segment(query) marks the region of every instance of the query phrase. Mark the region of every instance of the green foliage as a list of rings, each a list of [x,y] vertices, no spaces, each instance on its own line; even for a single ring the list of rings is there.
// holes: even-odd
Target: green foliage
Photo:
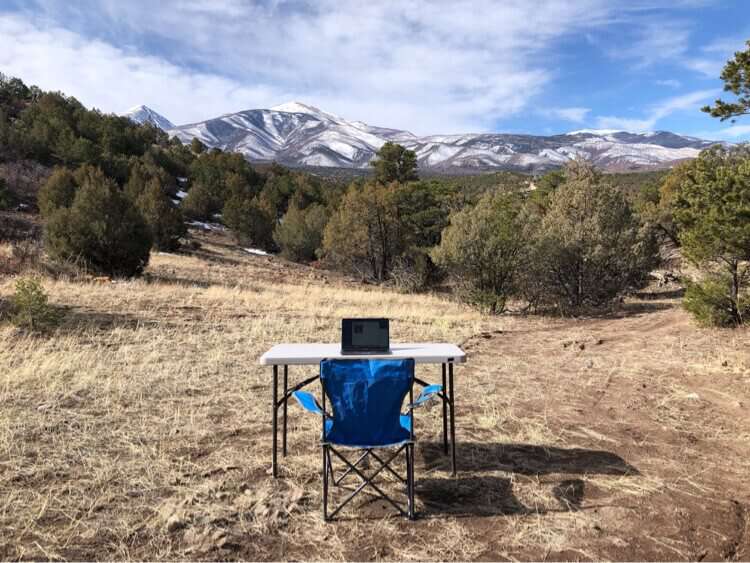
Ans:
[[[66,168],[60,167],[56,167],[52,174],[41,188],[37,197],[38,206],[43,218],[49,218],[57,209],[70,207],[74,200],[77,184],[72,172]]]
[[[32,331],[45,331],[55,327],[59,323],[61,316],[55,308],[49,305],[47,296],[39,278],[19,278],[15,285],[15,292],[11,298],[12,311],[11,322],[17,326]]]
[[[50,215],[45,226],[45,245],[51,257],[61,260],[78,260],[93,271],[113,276],[133,276],[141,273],[148,262],[152,239],[150,230],[142,216],[128,197],[108,178],[99,170],[81,170],[82,185],[77,191],[71,208],[60,207]]]
[[[201,140],[196,137],[191,140],[190,147],[193,153],[198,154],[198,155],[204,153],[207,147]]]
[[[402,225],[402,231],[407,238],[406,243],[421,248],[433,247],[440,242],[442,230],[448,225],[449,210],[445,202],[446,193],[438,184],[425,182],[411,182],[411,183],[399,186],[394,192],[394,203],[398,212],[398,218]]]
[[[684,308],[690,312],[701,326],[734,327],[738,326],[750,319],[750,295],[741,294],[736,302],[732,300],[732,278],[725,275],[713,275],[701,282],[689,282],[683,301]]]
[[[294,205],[289,208],[282,220],[276,227],[272,237],[280,249],[282,256],[291,260],[303,262],[314,260],[323,240],[323,233],[329,218],[326,208],[319,204],[313,204],[302,210]]]
[[[172,203],[157,177],[149,180],[144,189],[136,200],[136,206],[146,222],[151,232],[154,248],[164,251],[176,250],[180,245],[179,241],[187,232],[181,211]]]
[[[7,209],[11,206],[12,202],[12,196],[6,182],[4,178],[0,177],[0,211]]]
[[[261,205],[257,197],[253,197],[249,194],[237,193],[229,198],[224,207],[222,215],[224,223],[231,229],[237,241],[242,244],[246,244],[268,250],[274,250],[273,231],[274,224],[273,219],[269,211]]]
[[[444,232],[439,246],[433,251],[432,256],[436,263],[446,269],[456,282],[464,299],[486,308],[493,313],[503,312],[507,299],[514,292],[517,273],[522,262],[526,242],[523,227],[519,219],[521,206],[518,197],[511,194],[494,194],[488,193],[473,207],[451,214],[450,224]]]
[[[353,184],[345,194],[340,205],[329,221],[325,229],[323,241],[324,255],[328,262],[348,271],[354,271],[365,277],[380,281],[387,279],[395,257],[403,251],[406,245],[402,233],[402,226],[398,219],[398,211],[395,201],[396,183],[387,187],[376,183],[368,183],[363,186]]]
[[[416,152],[407,149],[400,145],[392,142],[387,142],[377,151],[375,159],[370,162],[375,171],[375,181],[385,185],[394,182],[404,183],[409,181],[418,179]]]
[[[720,99],[715,100],[714,106],[704,106],[701,111],[708,113],[713,117],[718,117],[722,121],[729,119],[734,122],[736,117],[750,114],[750,39],[746,43],[747,47],[744,51],[736,52],[733,59],[727,62],[720,76],[725,83],[724,90],[733,94],[737,97],[736,102],[726,102]]]
[[[674,217],[685,257],[708,273],[720,272],[730,280],[727,297],[732,304],[731,311],[735,324],[741,324],[743,320],[741,296],[750,278],[750,187],[750,146],[739,146],[728,149],[718,146],[704,151],[694,160],[688,164],[674,201]]]
[[[566,181],[551,195],[548,212],[539,220],[535,230],[533,243],[523,276],[522,293],[534,307],[556,307],[561,313],[572,313],[587,307],[599,307],[607,304],[627,289],[642,284],[656,262],[656,246],[651,230],[642,227],[632,212],[623,194],[606,183],[591,165],[585,162],[573,161],[565,167]]]
[[[183,203],[183,210],[186,216],[201,220],[212,220],[214,215],[221,212],[230,197],[235,195],[248,193],[252,198],[260,192],[264,180],[240,154],[209,151],[202,154],[192,162],[190,169],[191,186]]]
[[[636,208],[642,220],[657,229],[659,233],[675,244],[679,245],[677,230],[673,216],[674,201],[680,184],[689,170],[685,162],[674,167],[667,175],[662,177],[660,181],[647,182],[641,186],[639,195],[635,202]]]

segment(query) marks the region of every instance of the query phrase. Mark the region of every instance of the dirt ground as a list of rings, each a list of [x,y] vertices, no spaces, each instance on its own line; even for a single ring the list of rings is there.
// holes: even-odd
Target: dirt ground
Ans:
[[[400,295],[315,269],[242,252],[218,235],[202,235],[203,247],[193,255],[155,255],[144,280],[107,285],[46,279],[51,301],[66,311],[66,321],[52,336],[34,337],[0,324],[0,559],[505,560],[747,560],[750,554],[750,331],[697,329],[681,307],[677,288],[654,288],[628,299],[616,314],[595,318],[488,317],[437,296]],[[280,480],[270,477],[270,370],[257,365],[258,356],[277,341],[336,341],[339,318],[354,315],[382,315],[392,318],[393,340],[455,340],[465,348],[470,362],[456,368],[458,473],[454,479],[442,450],[440,407],[435,404],[417,413],[417,522],[392,516],[386,504],[361,499],[346,509],[336,523],[322,523],[318,421],[290,405],[289,456],[281,460]],[[439,368],[419,367],[418,376],[438,382]],[[0,280],[0,299],[12,293],[12,279]],[[292,382],[311,375],[311,368],[290,370]]]

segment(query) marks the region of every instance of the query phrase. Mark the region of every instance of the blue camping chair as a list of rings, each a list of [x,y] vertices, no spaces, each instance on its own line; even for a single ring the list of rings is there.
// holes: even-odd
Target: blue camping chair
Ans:
[[[322,406],[309,392],[297,391],[292,394],[302,407],[321,416],[322,424],[323,476],[323,519],[329,521],[360,492],[369,486],[379,498],[386,500],[404,516],[414,520],[414,408],[423,404],[443,388],[439,385],[431,385],[424,388],[417,401],[413,401],[414,360],[323,360],[320,365],[320,376],[322,387]],[[382,491],[373,479],[384,470],[406,485],[406,510]],[[329,477],[334,486],[340,485],[344,478],[352,474],[359,476],[360,485],[329,514],[328,509]],[[401,453],[405,453],[406,477],[399,475],[390,465]],[[353,463],[337,448],[352,448],[362,452]],[[337,479],[333,471],[332,454],[347,467]],[[366,476],[364,464],[371,456],[379,465]],[[376,451],[387,448],[396,450],[389,455],[381,457]],[[408,393],[409,399],[406,411],[402,413],[403,402]],[[326,408],[327,398],[331,404],[331,413]]]

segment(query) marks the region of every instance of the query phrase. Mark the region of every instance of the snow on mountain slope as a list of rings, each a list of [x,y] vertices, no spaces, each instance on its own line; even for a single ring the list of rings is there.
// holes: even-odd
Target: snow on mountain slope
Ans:
[[[301,102],[288,102],[269,109],[254,109],[220,116],[206,121],[169,128],[168,133],[186,143],[197,137],[208,146],[241,153],[251,161],[276,161],[291,166],[313,166],[367,168],[376,151],[387,141],[397,142],[416,152],[420,168],[450,172],[464,172],[474,170],[507,169],[534,172],[556,167],[573,158],[580,157],[591,159],[600,168],[622,170],[670,166],[678,161],[694,157],[712,142],[662,131],[642,133],[613,130],[584,129],[560,135],[544,136],[513,134],[478,134],[417,136],[407,131],[372,126],[359,121],[350,121]]]
[[[130,109],[123,115],[138,123],[149,123],[165,131],[174,128],[174,124],[163,116],[143,104]]]

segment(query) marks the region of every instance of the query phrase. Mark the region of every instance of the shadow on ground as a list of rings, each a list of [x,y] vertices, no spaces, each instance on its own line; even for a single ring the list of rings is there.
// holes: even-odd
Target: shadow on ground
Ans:
[[[639,474],[638,470],[616,454],[602,450],[591,450],[579,448],[562,448],[523,444],[460,442],[457,445],[457,464],[460,472],[483,471],[504,471],[526,475],[567,474],[595,474],[633,476]],[[448,467],[450,460],[444,453],[442,442],[426,442],[418,451],[428,467]]]
[[[585,481],[579,478],[566,478],[555,485],[551,492],[557,504],[553,506],[526,506],[513,493],[513,483],[510,478],[484,475],[466,476],[472,472],[489,471],[501,471],[532,476],[555,474],[572,475],[612,475],[633,476],[640,475],[637,469],[612,452],[574,448],[569,449],[521,444],[477,443],[461,443],[457,449],[457,457],[459,472],[459,478],[429,478],[417,480],[417,495],[424,505],[424,516],[450,515],[455,516],[481,516],[535,514],[584,510]],[[443,443],[425,443],[419,451],[427,466],[449,469],[449,461],[443,450]]]

